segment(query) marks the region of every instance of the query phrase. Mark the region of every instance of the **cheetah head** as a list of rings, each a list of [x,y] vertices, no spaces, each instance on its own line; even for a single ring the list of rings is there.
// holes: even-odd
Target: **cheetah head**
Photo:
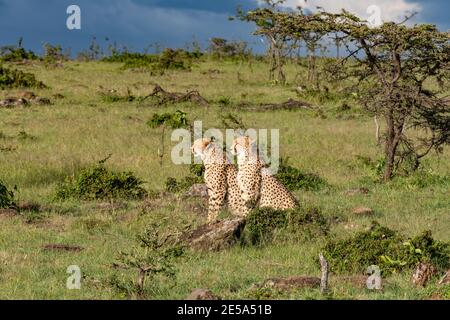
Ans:
[[[242,136],[235,138],[231,146],[231,152],[232,154],[237,156],[238,162],[245,162],[256,159],[257,152],[256,149],[256,144],[254,140],[247,136]]]
[[[191,149],[191,150],[195,157],[200,157],[204,163],[224,163],[225,159],[224,158],[224,154],[220,147],[214,142],[216,140],[213,138],[201,138],[196,140],[195,140]]]

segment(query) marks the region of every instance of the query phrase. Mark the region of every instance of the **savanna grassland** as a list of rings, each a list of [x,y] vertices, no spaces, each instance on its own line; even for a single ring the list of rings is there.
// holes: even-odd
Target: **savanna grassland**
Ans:
[[[111,155],[104,165],[115,170],[132,172],[145,182],[143,186],[153,194],[164,190],[167,177],[181,178],[189,174],[189,165],[173,165],[170,159],[170,129],[165,132],[165,152],[161,166],[159,156],[161,129],[148,127],[147,122],[156,113],[184,111],[189,121],[202,120],[204,128],[225,128],[222,120],[230,114],[239,119],[248,128],[280,129],[280,155],[303,172],[316,173],[328,183],[319,190],[298,190],[294,193],[302,205],[317,207],[330,222],[330,232],[326,235],[303,239],[298,237],[261,246],[237,245],[219,252],[187,252],[176,260],[174,278],[158,276],[146,282],[143,297],[150,299],[183,299],[195,288],[207,288],[225,299],[285,298],[292,299],[322,299],[318,288],[309,288],[285,291],[254,292],[251,285],[269,278],[299,275],[320,276],[318,256],[328,239],[342,239],[367,228],[374,220],[409,237],[431,229],[434,239],[450,242],[450,148],[439,155],[433,153],[423,160],[421,172],[408,177],[398,177],[388,183],[376,182],[376,163],[383,155],[382,147],[376,144],[374,119],[351,99],[346,107],[338,94],[322,97],[296,88],[306,83],[306,68],[293,64],[287,64],[287,85],[276,85],[267,81],[268,65],[261,61],[243,62],[205,58],[193,64],[192,70],[170,70],[162,74],[123,68],[121,63],[68,61],[56,67],[37,62],[13,67],[32,73],[50,88],[44,89],[27,89],[52,101],[51,105],[32,105],[0,109],[0,179],[14,192],[17,203],[38,203],[40,210],[25,210],[16,215],[0,215],[0,299],[117,299],[138,298],[133,289],[136,270],[115,267],[119,252],[128,250],[136,244],[136,236],[153,222],[174,226],[198,226],[206,221],[206,205],[202,199],[184,197],[183,193],[164,193],[139,200],[98,200],[56,199],[56,189],[67,177]],[[425,287],[416,287],[410,282],[411,272],[400,272],[386,277],[382,291],[369,290],[343,276],[331,274],[329,299],[450,299],[449,286],[437,286],[437,277]],[[156,84],[169,91],[198,90],[210,103],[209,108],[189,102],[158,105],[151,99],[115,102],[104,98],[104,93],[115,89],[116,94],[143,97],[151,93]],[[243,102],[253,105],[284,102],[290,98],[304,100],[317,107],[313,110],[248,111],[238,106]],[[67,270],[68,265],[79,265],[83,275],[81,290],[66,289]],[[81,246],[82,251],[44,250],[46,244],[63,244]],[[352,214],[352,209],[362,206],[374,209],[371,217]],[[0,99],[18,95],[23,89],[0,90]],[[368,193],[349,195],[347,190],[367,187]],[[221,218],[231,215],[224,209]]]

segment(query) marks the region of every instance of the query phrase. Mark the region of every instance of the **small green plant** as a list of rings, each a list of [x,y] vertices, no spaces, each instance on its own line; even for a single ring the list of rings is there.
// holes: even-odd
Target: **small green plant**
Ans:
[[[43,82],[39,81],[35,78],[34,74],[25,72],[15,69],[10,69],[5,67],[0,64],[0,89],[19,88],[23,87],[42,88],[46,88]]]
[[[370,265],[378,265],[383,274],[387,274],[413,268],[420,262],[430,262],[436,267],[443,270],[450,265],[450,245],[433,239],[430,231],[425,232],[419,236],[406,240],[399,233],[381,225],[377,222],[373,222],[369,230],[356,233],[356,234],[349,238],[341,240],[329,241],[324,248],[325,255],[330,264],[331,270],[337,273],[358,273],[365,272]]]
[[[187,113],[180,110],[178,110],[174,113],[165,113],[161,114],[155,113],[152,117],[147,123],[148,127],[155,128],[163,126],[167,126],[173,129],[189,126],[188,125]]]
[[[17,136],[18,140],[24,141],[29,140],[35,140],[36,138],[36,137],[30,134],[25,131],[24,132],[23,130],[19,132]]]
[[[165,113],[161,114],[155,113],[152,117],[147,123],[150,128],[154,128],[161,127],[160,146],[158,150],[158,156],[160,160],[160,166],[162,166],[165,146],[164,141],[164,136],[166,127],[174,129],[185,127],[189,126],[188,125],[187,113],[180,110],[178,110],[174,113]]]
[[[219,97],[217,101],[218,103],[219,104],[223,106],[229,106],[231,103],[231,98],[226,96],[223,96]]]
[[[261,208],[255,209],[248,215],[243,238],[245,243],[249,243],[255,245],[264,244],[272,242],[276,239],[283,239],[288,236],[296,235],[301,235],[306,238],[311,238],[318,235],[325,235],[328,231],[329,227],[326,219],[317,208],[298,207],[290,210],[277,210],[270,208]]]
[[[117,172],[109,170],[105,167],[103,162],[81,170],[76,176],[68,177],[64,183],[59,185],[56,194],[57,198],[61,199],[74,198],[88,200],[92,200],[108,198],[137,199],[145,197],[148,193],[142,186],[143,182],[131,172]]]
[[[304,173],[299,169],[288,164],[288,158],[284,159],[282,158],[280,161],[279,169],[276,176],[289,190],[294,191],[299,189],[316,191],[322,189],[328,185],[326,181],[322,178],[316,174],[312,173]]]
[[[183,248],[179,243],[176,236],[176,232],[169,227],[160,223],[153,223],[148,226],[144,232],[137,237],[138,244],[128,252],[120,252],[118,262],[114,265],[118,265],[125,269],[133,269],[139,271],[135,285],[135,290],[138,296],[142,297],[145,293],[145,281],[149,276],[152,281],[157,274],[161,274],[167,276],[172,277],[176,274],[175,265],[175,260],[183,255]]]
[[[16,205],[14,199],[14,195],[13,191],[10,191],[2,181],[1,179],[0,181],[0,208],[3,209],[13,208],[17,206]]]

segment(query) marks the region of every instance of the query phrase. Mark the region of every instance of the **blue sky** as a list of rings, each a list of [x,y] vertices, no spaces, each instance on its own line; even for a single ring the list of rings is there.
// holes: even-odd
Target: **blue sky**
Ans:
[[[43,43],[61,44],[65,48],[71,48],[72,54],[88,47],[92,37],[96,36],[99,43],[106,45],[104,40],[107,36],[111,41],[115,41],[120,45],[125,45],[134,50],[141,50],[151,44],[158,43],[163,47],[184,47],[195,39],[204,45],[212,37],[221,37],[229,39],[248,41],[258,52],[263,48],[259,38],[251,36],[254,26],[237,21],[228,21],[229,16],[234,14],[238,5],[246,9],[256,8],[259,4],[259,0],[70,0],[0,0],[0,45],[15,44],[22,35],[26,47],[41,53]],[[374,4],[379,5],[384,20],[391,20],[402,15],[404,11],[413,10],[419,12],[415,22],[425,22],[437,24],[442,30],[448,30],[450,26],[448,15],[450,11],[450,1],[437,0],[309,0],[287,0],[285,5],[292,7],[299,5],[312,9],[319,5],[331,11],[344,7],[364,17],[367,6]],[[66,8],[73,3],[81,7],[81,30],[67,30],[66,25]]]

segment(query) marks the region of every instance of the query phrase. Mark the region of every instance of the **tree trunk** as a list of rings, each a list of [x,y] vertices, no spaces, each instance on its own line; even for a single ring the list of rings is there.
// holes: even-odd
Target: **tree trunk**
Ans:
[[[385,182],[386,182],[392,179],[394,171],[395,158],[401,135],[401,129],[400,131],[395,128],[393,112],[392,110],[388,110],[386,115],[385,115],[387,127],[387,130],[385,146],[385,168],[383,177]]]

